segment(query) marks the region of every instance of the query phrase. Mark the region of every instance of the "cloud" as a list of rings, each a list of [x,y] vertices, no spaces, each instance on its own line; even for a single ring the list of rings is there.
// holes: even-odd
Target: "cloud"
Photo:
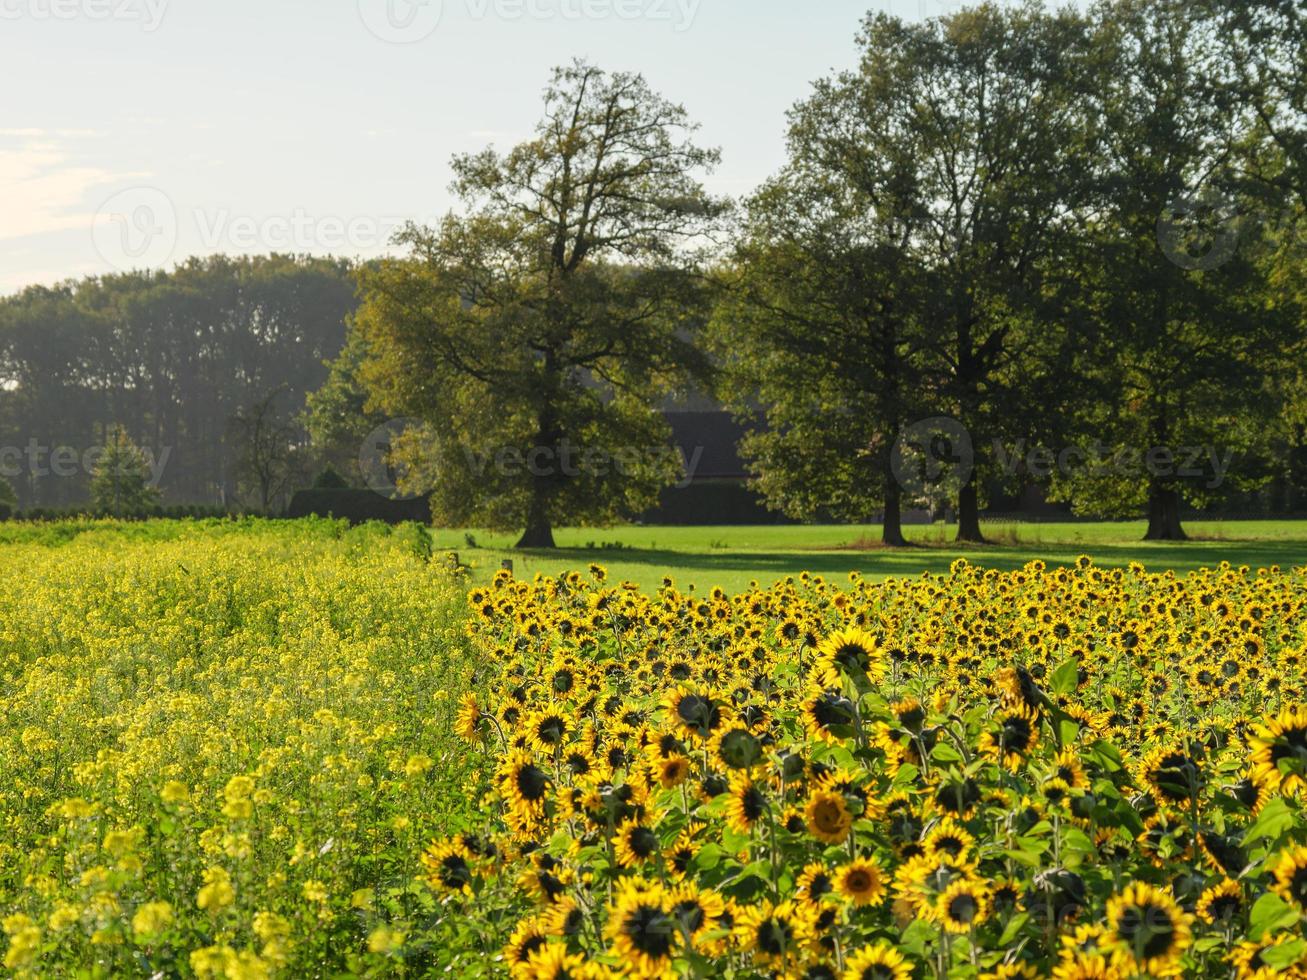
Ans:
[[[73,131],[1,130],[0,135],[0,242],[81,227],[90,230],[92,217],[85,209],[87,198],[95,188],[121,179],[129,175],[116,174],[97,167],[78,164],[72,158],[60,134]]]

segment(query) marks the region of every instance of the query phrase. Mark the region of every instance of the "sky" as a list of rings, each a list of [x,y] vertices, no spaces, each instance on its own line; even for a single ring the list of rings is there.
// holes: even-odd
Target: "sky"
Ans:
[[[723,162],[706,183],[716,193],[744,195],[784,162],[785,112],[819,77],[856,64],[855,33],[869,9],[913,19],[948,14],[961,0],[0,0],[0,51],[5,92],[0,97],[0,296],[34,285],[134,268],[168,268],[190,255],[306,252],[364,258],[390,252],[389,237],[404,220],[433,221],[456,204],[448,191],[451,154],[509,146],[531,134],[550,69],[580,56],[608,70],[640,71],[662,95],[682,104],[700,125],[699,143],[722,149]]]

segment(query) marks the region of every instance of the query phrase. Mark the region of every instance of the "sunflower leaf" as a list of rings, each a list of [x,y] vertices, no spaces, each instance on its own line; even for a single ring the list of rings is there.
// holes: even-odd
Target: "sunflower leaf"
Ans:
[[[1282,797],[1276,797],[1268,802],[1254,822],[1245,833],[1243,841],[1245,845],[1263,839],[1275,839],[1292,827],[1295,821],[1295,814]]]
[[[1250,913],[1249,937],[1256,941],[1277,930],[1296,924],[1299,918],[1297,910],[1273,893],[1266,893],[1255,902]]]

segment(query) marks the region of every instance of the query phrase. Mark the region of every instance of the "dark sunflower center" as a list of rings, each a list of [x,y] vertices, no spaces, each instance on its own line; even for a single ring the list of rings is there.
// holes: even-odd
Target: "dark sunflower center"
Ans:
[[[948,913],[952,920],[961,923],[971,923],[975,918],[979,909],[978,903],[972,895],[963,893],[956,896],[949,902]]]
[[[856,869],[849,873],[846,879],[846,885],[848,890],[856,894],[861,894],[869,891],[872,887],[872,880],[870,874],[864,870],[860,869]]]
[[[1296,901],[1300,904],[1307,900],[1307,865],[1296,869],[1289,881],[1289,889]]]
[[[827,729],[840,725],[848,725],[852,723],[851,702],[834,692],[826,692],[817,697],[811,709],[811,714],[813,718],[821,728]]]
[[[755,787],[750,786],[743,794],[741,798],[741,808],[744,815],[750,822],[758,820],[766,813],[766,800],[762,793]]]
[[[551,745],[556,745],[561,743],[565,730],[565,722],[559,716],[550,716],[541,720],[537,727],[537,736],[541,742]]]
[[[832,883],[828,875],[824,873],[819,873],[812,878],[808,888],[809,896],[814,900],[832,891]]]
[[[1139,958],[1152,958],[1162,956],[1171,950],[1175,934],[1175,925],[1166,909],[1154,905],[1130,906],[1122,915],[1117,929],[1121,936]]]
[[[637,950],[652,958],[657,959],[669,957],[672,947],[675,926],[671,918],[659,908],[655,906],[640,905],[628,912],[622,924],[623,933]]]
[[[866,673],[870,665],[870,656],[865,647],[855,643],[843,643],[835,651],[833,657],[834,662],[847,672]]]
[[[1230,919],[1238,913],[1242,904],[1238,896],[1223,895],[1213,900],[1209,907],[1212,917],[1218,920]]]
[[[446,856],[441,862],[440,879],[446,887],[454,888],[469,883],[471,879],[470,870],[464,858],[456,853]]]
[[[636,827],[631,832],[628,839],[629,846],[634,854],[642,859],[650,856],[657,849],[658,839],[655,833],[647,827]]]
[[[691,933],[698,931],[706,921],[706,914],[703,908],[696,900],[688,899],[676,903],[673,908],[674,913],[684,924],[686,929]]]
[[[688,694],[680,699],[676,706],[677,715],[686,726],[702,734],[712,731],[720,724],[721,716],[719,707],[709,700],[697,694]]]
[[[1030,745],[1032,733],[1029,722],[1024,717],[1013,717],[1005,720],[1002,725],[1002,743],[1005,749],[1019,753],[1024,753]]]
[[[787,920],[773,918],[768,918],[759,923],[756,934],[758,948],[768,955],[775,956],[780,956],[788,950],[793,939],[793,927]]]
[[[532,802],[540,800],[545,794],[548,782],[547,774],[538,767],[532,764],[527,764],[520,769],[516,777],[516,786],[521,796],[525,799]]]
[[[544,947],[546,939],[542,936],[531,936],[522,942],[518,948],[518,956],[520,961],[524,963],[530,958],[531,954]]]
[[[936,849],[955,857],[959,855],[964,849],[964,844],[962,840],[958,838],[949,836],[944,836],[936,841]]]
[[[1307,728],[1287,728],[1280,734],[1271,750],[1271,756],[1272,762],[1277,764],[1283,760],[1294,760],[1300,762],[1307,762]]]

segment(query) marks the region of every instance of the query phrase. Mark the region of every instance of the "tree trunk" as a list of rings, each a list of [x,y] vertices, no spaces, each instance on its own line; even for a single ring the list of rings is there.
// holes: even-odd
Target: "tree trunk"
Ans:
[[[543,549],[554,549],[556,546],[552,532],[552,527],[548,513],[547,498],[547,490],[541,477],[537,477],[533,487],[531,504],[529,509],[525,531],[515,546],[518,549],[534,548]]]
[[[956,542],[985,543],[980,527],[979,518],[978,491],[976,485],[977,476],[973,472],[966,484],[962,487],[959,496],[958,529]]]
[[[884,493],[884,505],[882,543],[887,546],[901,547],[907,544],[902,531],[901,506],[901,491],[896,479],[890,469],[886,466]]]
[[[1180,496],[1177,490],[1155,482],[1150,489],[1148,527],[1144,540],[1155,541],[1180,541],[1187,540],[1187,536],[1182,527],[1180,519]]]

